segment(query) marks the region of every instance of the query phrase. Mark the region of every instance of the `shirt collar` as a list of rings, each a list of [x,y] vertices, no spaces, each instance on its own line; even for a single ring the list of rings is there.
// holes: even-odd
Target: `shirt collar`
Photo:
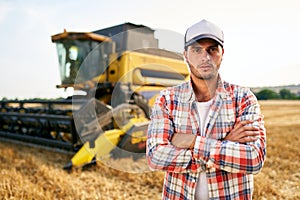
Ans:
[[[193,102],[191,101],[196,101],[196,96],[193,89],[191,78],[190,79],[187,83],[187,91],[186,95],[183,96],[184,101],[188,101]],[[216,92],[216,96],[219,95],[222,99],[226,99],[227,94],[226,90],[224,86],[225,85],[223,80],[222,80],[220,75],[218,75],[218,82]]]

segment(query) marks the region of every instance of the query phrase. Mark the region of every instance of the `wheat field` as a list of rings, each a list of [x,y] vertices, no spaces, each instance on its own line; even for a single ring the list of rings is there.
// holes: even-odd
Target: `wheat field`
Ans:
[[[144,199],[161,199],[161,192],[163,181],[163,172],[130,173],[114,169],[98,161],[96,165],[84,169],[80,168],[68,172],[62,169],[65,164],[69,161],[72,155],[60,153],[49,150],[1,141],[0,146],[0,199],[48,200],[59,199],[68,199],[72,200],[87,199],[91,200],[100,199]],[[255,190],[253,199],[261,200],[284,199],[295,200],[300,198],[300,164],[299,160],[300,154],[299,144],[300,138],[300,101],[260,101],[262,111],[265,116],[265,123],[267,130],[267,158],[263,170],[257,175],[255,175]],[[115,164],[122,167],[130,167],[139,171],[145,164],[144,160],[134,161],[128,158],[118,160],[114,160]]]

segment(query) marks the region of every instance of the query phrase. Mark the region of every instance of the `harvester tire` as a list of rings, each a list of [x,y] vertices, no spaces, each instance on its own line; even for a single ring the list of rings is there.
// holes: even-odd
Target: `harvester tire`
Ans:
[[[141,95],[136,93],[135,92],[132,96],[134,103],[141,108],[144,112],[146,117],[150,119],[150,111],[151,109],[149,105],[148,104],[147,99],[146,99]]]

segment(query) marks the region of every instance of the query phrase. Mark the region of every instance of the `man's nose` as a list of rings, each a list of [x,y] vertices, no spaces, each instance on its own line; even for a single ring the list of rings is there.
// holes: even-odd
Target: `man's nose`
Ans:
[[[211,59],[209,53],[205,50],[203,50],[200,54],[201,60],[203,61],[207,61]]]

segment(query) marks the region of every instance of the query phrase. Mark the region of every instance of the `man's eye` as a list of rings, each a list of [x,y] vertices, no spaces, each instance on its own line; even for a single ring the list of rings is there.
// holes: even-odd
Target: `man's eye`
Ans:
[[[218,52],[218,48],[216,47],[212,47],[208,49],[208,52],[211,53],[217,53]]]
[[[196,53],[197,53],[201,52],[201,48],[195,48],[192,50]]]

